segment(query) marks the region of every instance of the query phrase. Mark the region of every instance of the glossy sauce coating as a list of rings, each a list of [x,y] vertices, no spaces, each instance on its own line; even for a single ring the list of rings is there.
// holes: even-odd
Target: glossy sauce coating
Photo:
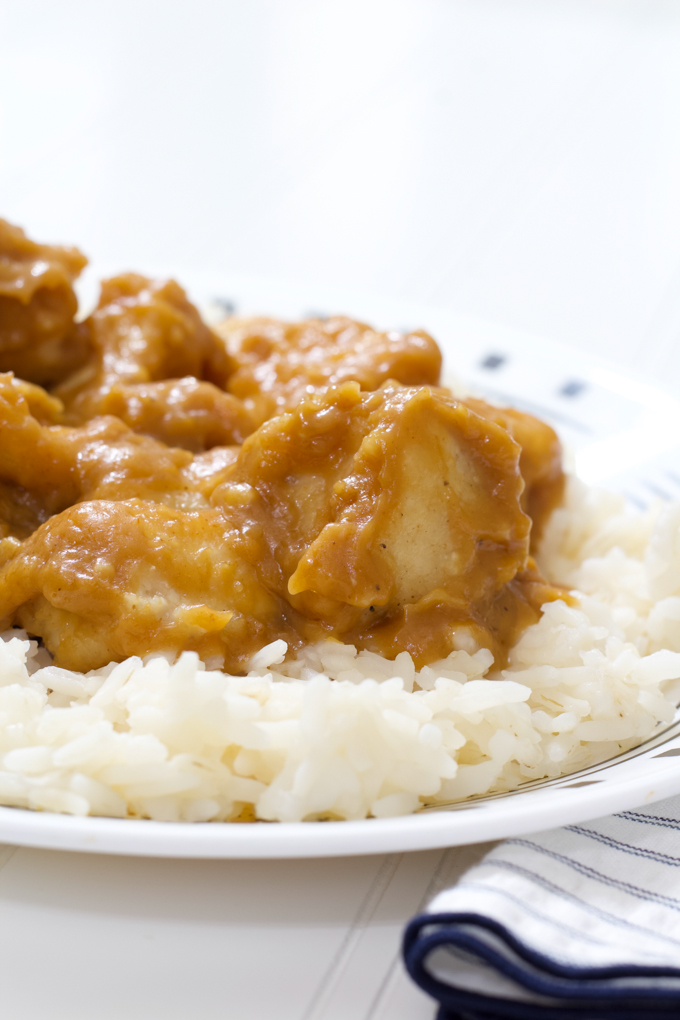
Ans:
[[[520,471],[525,483],[521,504],[532,520],[532,548],[534,548],[553,509],[560,503],[563,494],[565,478],[562,466],[562,448],[555,431],[546,423],[525,412],[512,408],[500,408],[478,398],[465,398],[465,404],[475,412],[496,423],[509,432],[521,447]]]
[[[86,338],[74,334],[74,322],[78,302],[72,285],[88,261],[77,249],[38,244],[28,239],[22,230],[0,219],[0,371],[13,371],[22,379],[43,385],[52,385],[70,374],[81,365],[87,356],[88,346]]]
[[[565,594],[542,581],[530,556],[533,520],[541,526],[563,482],[559,441],[550,427],[514,409],[500,409],[474,398],[458,401],[438,385],[442,355],[427,333],[382,333],[343,317],[287,324],[268,319],[230,319],[216,332],[207,327],[178,284],[129,274],[104,282],[100,304],[85,322],[73,326],[74,302],[63,299],[63,329],[78,356],[49,393],[29,379],[0,375],[0,625],[18,623],[43,639],[59,665],[84,671],[133,654],[195,650],[209,663],[240,672],[261,645],[282,636],[292,649],[321,638],[336,638],[392,657],[407,649],[421,666],[472,640],[493,650],[498,667],[524,627],[538,619],[542,603]],[[40,360],[43,338],[28,316],[16,346]],[[26,241],[27,259],[43,248]]]
[[[227,384],[229,391],[241,399],[258,426],[277,414],[294,410],[302,400],[348,381],[356,381],[363,390],[373,391],[388,380],[396,380],[406,385],[437,384],[441,369],[441,354],[434,340],[424,331],[405,333],[395,331],[384,333],[343,316],[335,316],[325,320],[311,319],[298,323],[285,323],[268,318],[230,318],[217,328],[235,357],[238,367]]]
[[[222,342],[204,323],[180,286],[173,281],[153,281],[136,274],[126,274],[104,282],[98,307],[77,329],[91,353],[81,368],[56,390],[66,409],[66,421],[76,425],[99,415],[114,415],[135,430],[172,445],[198,452],[219,444],[240,443],[254,426],[244,406],[222,388],[235,367]]]
[[[296,639],[277,600],[261,586],[249,565],[237,554],[238,543],[221,514],[215,511],[179,511],[168,506],[136,499],[117,502],[101,500],[81,503],[51,518],[24,543],[21,552],[5,566],[0,587],[0,616],[8,614],[31,633],[41,635],[61,666],[83,671],[132,655],[193,649],[212,666],[244,667],[248,654],[282,634]]]
[[[499,661],[523,627],[537,619],[540,604],[562,593],[535,590],[528,557],[530,521],[521,506],[520,448],[507,432],[441,390],[428,387],[403,388],[390,384],[370,396],[347,383],[301,405],[295,413],[275,417],[246,442],[227,482],[215,489],[211,500],[235,521],[238,530],[255,536],[253,565],[265,586],[287,599],[297,612],[332,635],[391,657],[407,649],[419,665],[449,653],[461,624],[481,643],[493,648]],[[496,609],[499,598],[506,600],[504,611]]]

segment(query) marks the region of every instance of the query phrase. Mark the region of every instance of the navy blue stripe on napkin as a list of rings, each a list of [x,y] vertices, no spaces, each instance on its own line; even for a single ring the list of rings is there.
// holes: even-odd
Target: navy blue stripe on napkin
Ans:
[[[421,914],[410,922],[404,935],[403,954],[408,973],[420,987],[440,1003],[439,1020],[500,1020],[505,1017],[514,1020],[610,1020],[647,1020],[652,1013],[680,1016],[680,968],[643,966],[578,967],[561,964],[522,943],[503,925],[489,917],[472,913]],[[512,999],[480,994],[442,982],[428,968],[428,962],[436,951],[449,951],[490,968],[513,982],[520,998]],[[491,933],[508,952],[499,952],[484,936]]]

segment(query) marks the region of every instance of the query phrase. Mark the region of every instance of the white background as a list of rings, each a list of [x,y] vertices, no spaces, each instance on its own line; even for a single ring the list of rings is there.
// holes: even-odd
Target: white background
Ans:
[[[97,265],[111,267],[263,276],[436,305],[522,328],[613,359],[619,366],[680,393],[680,3],[669,0],[235,0],[0,1],[0,214],[26,227],[36,239],[81,245]],[[211,1017],[345,1020],[426,1018],[433,1010],[393,967],[402,923],[449,870],[463,866],[467,852],[315,863],[159,863],[19,850],[0,857],[0,972],[5,1013],[21,1020]]]
[[[201,268],[333,284],[444,305],[602,352],[663,382],[680,366],[680,6],[672,0],[532,0],[150,0],[4,1],[0,6],[0,193],[3,212],[41,238],[77,242],[96,262],[123,267]]]

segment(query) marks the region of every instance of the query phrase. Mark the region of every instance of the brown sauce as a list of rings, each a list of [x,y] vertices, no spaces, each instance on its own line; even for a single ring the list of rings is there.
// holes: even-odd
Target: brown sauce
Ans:
[[[0,621],[20,625],[43,639],[58,665],[84,671],[133,654],[195,650],[210,664],[241,672],[257,648],[282,636],[293,649],[322,638],[335,638],[392,657],[407,649],[419,666],[446,656],[463,636],[491,649],[499,668],[524,628],[539,619],[541,604],[566,595],[538,575],[529,551],[561,493],[563,478],[559,441],[551,428],[529,415],[474,399],[457,400],[439,385],[441,353],[427,333],[384,333],[344,317],[288,324],[269,319],[231,319],[211,330],[178,284],[127,274],[105,282],[93,315],[77,325],[73,282],[85,260],[76,250],[36,245],[15,228],[0,222],[0,391]]]

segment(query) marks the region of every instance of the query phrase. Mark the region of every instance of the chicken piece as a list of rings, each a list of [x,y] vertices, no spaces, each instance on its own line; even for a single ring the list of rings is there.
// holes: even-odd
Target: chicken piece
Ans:
[[[19,440],[19,457],[15,457],[13,447],[16,441],[16,429],[22,419],[33,424],[33,435],[37,435],[45,424],[50,424],[61,417],[62,404],[39,386],[15,378],[11,373],[0,374],[0,457],[10,464],[21,458],[21,453],[27,459],[32,458],[33,448],[27,434],[24,443]],[[13,484],[11,479],[5,479],[0,469],[0,565],[16,553],[20,545],[20,539],[26,537],[47,517],[47,513],[38,496],[21,486]]]
[[[116,416],[134,431],[154,438],[169,445],[194,452],[203,452],[217,446],[240,444],[253,430],[252,418],[238,399],[218,389],[215,385],[188,376],[180,379],[131,385],[114,384],[100,396],[97,405],[99,414]]]
[[[522,504],[525,511],[532,519],[532,549],[536,548],[546,522],[552,511],[560,502],[564,491],[565,477],[562,465],[562,447],[556,433],[548,424],[529,414],[513,408],[499,408],[477,398],[466,398],[464,403],[478,414],[506,429],[521,446],[520,471],[525,482]]]
[[[202,500],[216,481],[209,506],[190,509],[122,497],[130,476],[126,442],[143,450],[153,442],[133,435],[74,470],[81,502],[50,518],[29,537],[0,571],[0,617],[42,637],[61,666],[87,671],[113,658],[189,648],[232,671],[245,669],[251,654],[264,643],[282,636],[293,648],[329,635],[392,656],[406,648],[420,665],[448,654],[462,632],[489,646],[500,659],[520,628],[535,620],[551,589],[534,573],[527,555],[530,523],[520,506],[519,447],[506,431],[435,388],[387,386],[369,395],[351,382],[303,403],[295,412],[271,420],[246,441],[234,461],[234,450],[203,454],[179,472],[196,487],[205,484]],[[87,462],[87,449],[76,438],[87,431],[33,425],[35,450],[55,435]],[[159,498],[167,498],[177,467],[171,463]],[[110,420],[100,418],[87,428],[111,429]],[[27,487],[36,484],[35,468],[33,476],[16,479]],[[23,398],[10,386],[16,406]]]
[[[0,568],[17,554],[21,547],[21,541],[11,523],[7,518],[14,512],[14,505],[10,495],[6,494],[6,487],[0,484]]]
[[[50,394],[42,387],[18,378],[14,377],[11,380],[12,385],[21,393],[25,400],[30,414],[42,425],[60,424],[62,422],[64,409],[61,401]],[[0,381],[3,376],[0,372]]]
[[[230,475],[213,493],[211,503],[222,508],[239,532],[251,535],[251,561],[265,587],[291,603],[298,613],[337,637],[390,656],[406,648],[420,664],[451,652],[456,626],[466,622],[497,654],[509,633],[484,622],[502,591],[507,602],[514,599],[506,587],[527,569],[530,522],[521,507],[520,448],[507,431],[439,390],[427,387],[403,388],[391,384],[372,394],[362,393],[358,384],[351,382],[304,403],[293,413],[274,418],[246,441]]]
[[[409,385],[437,384],[441,369],[441,354],[434,340],[425,333],[380,333],[363,324],[341,317],[288,324],[272,319],[230,317],[216,327],[239,366],[227,383],[229,391],[240,398],[259,425],[279,413],[293,410],[313,393],[322,393],[329,386],[352,380],[358,382],[363,390],[372,391],[390,379]],[[516,409],[495,407],[482,400],[470,398],[463,402],[479,415],[497,423],[510,432],[522,448],[520,470],[526,486],[521,505],[534,521],[532,545],[539,539],[544,522],[561,498],[564,482],[561,445],[554,431],[544,422]]]
[[[228,479],[233,465],[238,458],[241,447],[236,445],[224,447],[214,447],[208,451],[195,455],[189,465],[183,469],[183,474],[192,489],[200,493],[209,500],[217,486]]]
[[[79,428],[56,425],[42,425],[31,413],[24,387],[7,374],[0,376],[0,516],[9,524],[11,533],[23,539],[52,515],[79,501],[93,499],[121,500],[136,497],[181,507],[206,506],[207,501],[185,470],[192,462],[191,454],[183,450],[170,448],[149,438],[135,434],[116,418],[96,418]]]
[[[234,366],[221,341],[204,323],[180,286],[173,281],[152,281],[133,273],[103,282],[98,308],[78,329],[94,351],[86,367],[61,384],[56,394],[65,402],[68,422],[75,425],[101,414],[114,414],[134,430],[172,445],[199,452],[214,445],[240,443],[254,428],[250,415],[236,398],[222,390]]]
[[[277,414],[295,409],[300,401],[333,385],[356,380],[364,390],[373,391],[389,379],[409,385],[437,384],[441,368],[441,354],[435,341],[425,332],[402,333],[398,332],[381,333],[362,323],[338,316],[326,320],[314,319],[291,324],[268,318],[228,318],[215,328],[224,339],[238,366],[227,385],[228,391],[241,399],[258,425]]]
[[[254,570],[237,554],[237,540],[218,511],[185,512],[138,500],[115,502],[103,500],[79,504],[50,519],[25,542],[20,551],[0,572],[0,618],[11,619],[43,639],[59,666],[83,672],[129,656],[158,652],[176,654],[186,649],[194,650],[213,668],[242,669],[255,650],[280,635],[296,638],[285,617],[286,606],[260,586]]]
[[[38,244],[28,239],[23,231],[0,218],[0,372],[13,371],[23,379],[48,386],[57,383],[82,365],[88,354],[87,337],[74,331],[74,319],[78,302],[72,285],[88,261],[77,249]]]
[[[223,386],[234,367],[220,340],[203,322],[197,310],[189,301],[183,289],[174,281],[155,281],[134,273],[121,275],[102,282],[100,298],[97,308],[87,322],[96,357],[90,368],[101,382],[109,380],[132,383],[179,378],[188,375]]]

